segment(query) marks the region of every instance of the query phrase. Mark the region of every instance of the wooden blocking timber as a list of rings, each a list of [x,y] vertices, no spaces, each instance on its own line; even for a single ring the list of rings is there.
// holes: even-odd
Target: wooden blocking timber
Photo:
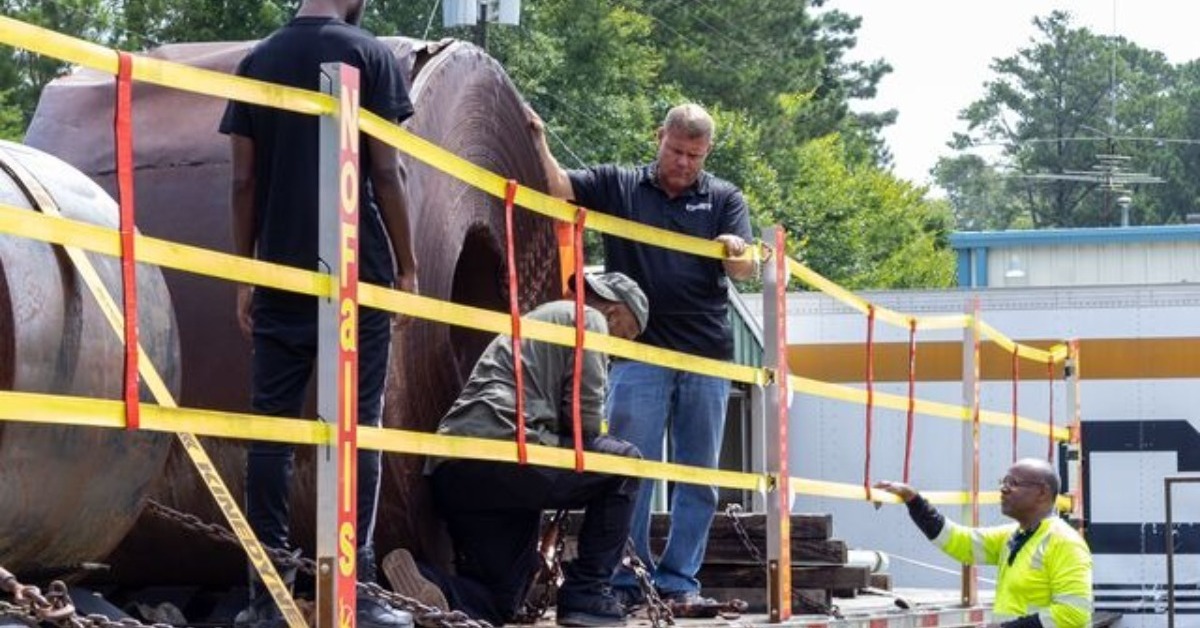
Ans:
[[[822,589],[851,590],[868,586],[872,575],[863,567],[835,566],[822,566],[818,567],[792,567],[792,587],[800,589]],[[756,588],[765,589],[767,581],[765,568],[754,566],[711,565],[704,564],[697,576],[706,592],[712,587],[721,588]]]
[[[870,575],[869,586],[879,589],[888,591],[892,591],[892,575],[885,573],[874,573]]]
[[[837,565],[846,563],[847,554],[844,542],[830,539],[832,530],[832,516],[828,514],[798,514],[791,517],[791,542],[793,565]],[[714,518],[710,529],[705,562],[716,564],[755,565],[756,561],[745,545],[730,517],[719,513]],[[738,515],[738,522],[759,553],[766,555],[766,516],[762,514]],[[665,513],[655,513],[652,518],[650,535],[652,552],[662,552],[669,530],[669,515]]]
[[[820,540],[829,539],[832,535],[832,514],[792,514],[791,519],[791,540]],[[766,539],[766,515],[761,513],[737,515],[738,521],[751,539]],[[713,519],[709,535],[710,540],[727,538],[737,539],[738,535],[729,516],[718,512]],[[650,534],[651,538],[666,538],[669,528],[669,513],[654,513],[652,517]]]
[[[745,587],[711,588],[705,584],[703,592],[704,595],[720,600],[740,599],[748,604],[747,613],[765,613],[767,609],[766,588]],[[829,612],[831,597],[829,591],[822,589],[802,589],[794,588],[792,598],[793,613],[799,615],[825,615]]]
[[[847,548],[844,541],[832,539],[830,540],[793,540],[791,546],[792,566],[844,565],[847,561]],[[714,539],[710,537],[704,560],[705,564],[736,565],[758,565],[757,561],[738,539]],[[655,537],[651,539],[651,550],[660,554],[665,544],[665,539]],[[761,555],[766,556],[766,540],[756,539],[752,541]]]

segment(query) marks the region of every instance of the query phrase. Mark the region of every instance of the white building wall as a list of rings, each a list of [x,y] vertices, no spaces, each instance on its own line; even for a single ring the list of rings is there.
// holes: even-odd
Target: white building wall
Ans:
[[[996,287],[1070,286],[1148,284],[1188,282],[1200,283],[1200,241],[1164,241],[1156,242],[1081,244],[1054,246],[998,246],[988,249],[988,285]]]
[[[890,292],[863,293],[870,301],[904,312],[922,315],[963,312],[969,299],[979,297],[984,319],[1014,339],[1195,337],[1200,334],[1200,283],[1159,286],[993,289],[984,291]],[[929,544],[899,507],[876,508],[864,501],[797,496],[796,512],[833,512],[835,535],[853,547],[887,551],[897,587],[957,587],[958,567]],[[793,398],[789,444],[793,475],[859,484],[863,475],[865,431],[863,406],[798,395]],[[1134,443],[1130,451],[1098,453],[1089,482],[1093,523],[1141,523],[1145,532],[1161,531],[1163,520],[1162,477],[1179,471],[1175,453],[1142,450]],[[1200,379],[1087,381],[1087,359],[1084,354],[1081,397],[1085,421],[1185,421],[1200,432]],[[1161,542],[1136,553],[1097,554],[1095,577],[1101,608],[1128,611],[1124,626],[1163,626],[1165,563]],[[937,418],[917,419],[912,482],[928,490],[959,490],[966,484],[962,451],[963,423]],[[818,293],[793,293],[788,300],[788,341],[793,344],[865,342],[865,317]],[[902,412],[876,409],[873,430],[872,479],[899,479],[902,470],[905,419]],[[982,442],[982,489],[991,491],[1010,463],[1010,430],[984,425]],[[1184,585],[1182,607],[1193,611],[1177,617],[1177,626],[1200,627],[1200,553],[1178,555],[1176,580]],[[1031,377],[1019,386],[1021,414],[1044,421],[1048,413],[1048,385],[1044,377]],[[1177,491],[1175,522],[1200,527],[1200,484]],[[955,404],[963,402],[960,382],[919,382],[916,390],[919,398]],[[1002,412],[1010,408],[1011,383],[990,381],[982,386],[982,407]],[[1046,440],[1022,432],[1019,441],[1019,456],[1045,456]],[[879,342],[906,342],[908,332],[878,323],[875,334]],[[921,341],[962,339],[961,330],[919,333]],[[1066,416],[1064,385],[1054,384],[1057,422]],[[1005,522],[996,505],[981,508],[983,524]],[[875,389],[905,395],[904,383],[886,383]],[[761,313],[761,296],[748,295],[749,311]],[[958,507],[942,510],[954,519],[963,519]]]

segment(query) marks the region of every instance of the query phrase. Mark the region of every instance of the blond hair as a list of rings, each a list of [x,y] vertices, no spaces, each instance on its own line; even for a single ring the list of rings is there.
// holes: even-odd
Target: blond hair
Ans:
[[[693,103],[685,103],[674,107],[669,110],[663,122],[663,128],[670,131],[677,131],[681,132],[690,139],[705,138],[711,140],[715,133],[715,122],[709,113],[700,105]]]

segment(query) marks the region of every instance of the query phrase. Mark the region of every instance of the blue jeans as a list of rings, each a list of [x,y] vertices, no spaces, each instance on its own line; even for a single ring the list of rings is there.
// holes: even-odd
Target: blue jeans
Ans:
[[[611,434],[636,446],[647,460],[662,460],[664,434],[670,434],[669,462],[713,468],[717,466],[723,431],[730,385],[728,380],[630,361],[614,362],[610,375],[606,409]],[[654,481],[643,479],[634,507],[631,534],[637,553],[651,570],[656,587],[663,593],[699,592],[700,584],[696,576],[704,557],[709,529],[717,503],[716,487],[679,483],[673,486],[670,503],[671,522],[667,544],[657,563],[651,559],[649,544],[650,507]],[[628,570],[620,570],[614,575],[613,587],[636,587],[636,581]]]

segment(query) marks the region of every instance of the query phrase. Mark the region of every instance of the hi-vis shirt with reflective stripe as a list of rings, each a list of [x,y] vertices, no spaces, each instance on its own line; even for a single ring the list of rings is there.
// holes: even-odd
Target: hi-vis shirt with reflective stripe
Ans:
[[[948,520],[933,542],[950,556],[964,563],[997,565],[999,569],[993,615],[997,623],[1036,613],[1044,628],[1077,628],[1089,625],[1092,613],[1092,561],[1089,548],[1077,532],[1060,518],[1053,516],[1042,521],[1037,530],[1018,551],[1010,566],[1009,561],[1009,540],[1017,530],[1016,524],[984,528],[968,528]]]

